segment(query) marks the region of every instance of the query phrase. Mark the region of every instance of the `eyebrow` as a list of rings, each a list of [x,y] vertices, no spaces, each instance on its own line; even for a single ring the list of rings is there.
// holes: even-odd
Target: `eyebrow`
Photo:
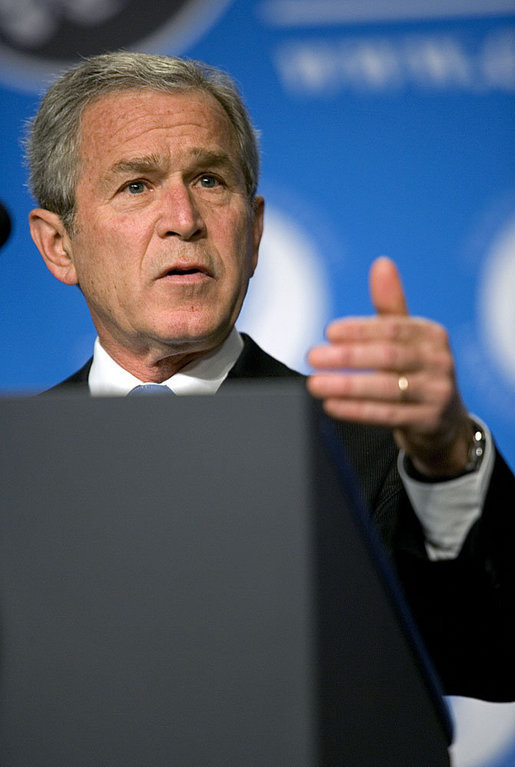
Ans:
[[[238,166],[226,152],[221,152],[209,150],[202,148],[193,148],[189,151],[191,156],[199,165],[206,165],[210,167],[217,167],[224,166],[234,171],[238,171]]]
[[[160,155],[154,154],[150,154],[144,156],[127,159],[122,159],[112,165],[107,172],[107,176],[118,175],[122,175],[128,173],[141,173],[158,170],[157,169],[165,171],[168,169],[170,164],[168,159]]]
[[[128,159],[122,159],[112,165],[109,169],[107,175],[113,176],[136,173],[147,173],[155,170],[166,172],[170,169],[170,158],[161,155],[152,153],[139,157],[135,157]],[[188,153],[195,164],[212,168],[221,167],[225,167],[234,173],[239,173],[239,167],[231,158],[227,153],[209,150],[202,148],[192,148]]]

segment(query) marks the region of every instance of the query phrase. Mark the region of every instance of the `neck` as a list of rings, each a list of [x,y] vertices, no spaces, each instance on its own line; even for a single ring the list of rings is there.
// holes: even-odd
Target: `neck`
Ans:
[[[173,350],[168,349],[159,351],[148,349],[135,352],[111,343],[99,336],[100,342],[103,348],[116,363],[141,381],[157,383],[162,383],[170,378],[192,362],[204,356],[216,348],[207,344],[203,345],[199,344],[193,350],[190,343],[183,349],[178,348]]]

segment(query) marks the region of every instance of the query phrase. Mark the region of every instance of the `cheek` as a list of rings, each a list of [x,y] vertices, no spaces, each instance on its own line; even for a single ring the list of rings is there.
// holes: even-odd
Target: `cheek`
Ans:
[[[232,218],[225,222],[220,234],[223,249],[230,260],[230,266],[232,270],[243,278],[249,277],[252,270],[253,252],[253,241],[251,228],[247,220],[241,220],[241,216]]]
[[[77,248],[79,268],[85,276],[89,274],[91,278],[95,277],[108,281],[110,275],[116,276],[119,280],[123,280],[139,253],[144,253],[148,242],[147,228],[143,226],[141,221],[135,221],[134,217],[127,217],[122,220],[118,220],[115,225],[102,221],[92,221],[86,226],[81,229],[77,237]]]
[[[87,298],[106,296],[116,290],[116,283],[123,282],[126,270],[120,267],[118,254],[120,250],[115,239],[102,230],[98,230],[94,227],[89,227],[81,231],[74,246],[74,261],[80,287]]]

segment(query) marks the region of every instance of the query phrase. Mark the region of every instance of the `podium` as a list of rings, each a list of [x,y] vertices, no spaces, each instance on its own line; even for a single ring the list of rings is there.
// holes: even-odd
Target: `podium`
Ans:
[[[7,399],[0,402],[1,445],[0,466],[0,764],[10,767],[100,767],[331,767],[448,766],[449,724],[435,678],[411,623],[393,574],[362,509],[354,499],[353,480],[344,463],[331,454],[302,383],[291,381],[265,384],[238,383],[211,397],[100,399],[78,396]]]

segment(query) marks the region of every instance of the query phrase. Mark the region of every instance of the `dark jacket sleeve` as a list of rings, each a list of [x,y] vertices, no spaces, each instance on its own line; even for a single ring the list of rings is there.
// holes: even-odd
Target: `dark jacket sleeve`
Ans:
[[[448,694],[456,694],[496,701],[515,700],[515,477],[498,452],[482,515],[469,532],[457,559],[434,562],[429,561],[425,553],[422,530],[406,498],[400,504],[394,538],[394,559],[407,599],[434,663]]]

